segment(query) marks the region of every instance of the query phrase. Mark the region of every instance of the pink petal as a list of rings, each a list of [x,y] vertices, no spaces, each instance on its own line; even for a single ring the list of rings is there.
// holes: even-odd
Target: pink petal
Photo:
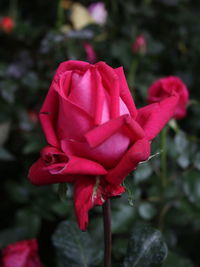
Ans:
[[[130,143],[130,141],[128,137],[121,131],[119,131],[96,148],[91,148],[89,144],[86,142],[81,142],[71,139],[65,139],[61,140],[61,145],[62,149],[65,153],[69,155],[73,155],[86,158],[91,160],[96,161],[106,168],[113,168],[119,161],[126,151]]]
[[[92,74],[89,68],[83,75],[80,74],[75,72],[73,73],[71,81],[71,91],[69,95],[69,100],[80,107],[91,115],[94,116],[95,110],[95,91],[92,85],[93,85]]]

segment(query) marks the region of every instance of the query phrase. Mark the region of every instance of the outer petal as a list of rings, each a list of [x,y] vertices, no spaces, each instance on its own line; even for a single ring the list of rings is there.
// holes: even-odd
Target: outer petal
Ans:
[[[31,167],[29,170],[28,178],[29,178],[32,184],[37,185],[44,185],[57,183],[61,183],[72,182],[75,180],[76,176],[74,175],[63,175],[58,173],[56,174],[52,174],[47,170],[43,160],[41,158],[35,162]]]
[[[56,75],[59,75],[66,71],[76,70],[85,71],[88,67],[89,69],[90,64],[86,62],[82,61],[72,60],[67,60],[69,61],[62,62],[59,66],[56,72]]]
[[[137,167],[138,163],[144,161],[148,159],[150,154],[150,145],[149,141],[145,139],[141,139],[136,142],[128,151],[123,157],[119,163],[115,168],[111,170],[105,178],[109,183],[116,185],[120,185],[123,181],[126,176]]]
[[[66,99],[60,98],[59,111],[58,119],[57,124],[57,135],[59,136],[59,140],[64,138],[77,140],[82,141],[84,140],[84,134],[94,127],[94,123],[92,119],[89,114],[79,107],[75,105]]]
[[[39,116],[43,131],[45,135],[47,142],[51,145],[57,147],[59,147],[59,142],[57,138],[56,134],[54,130],[56,125],[56,121],[58,114],[58,108],[59,100],[57,92],[56,93],[52,85],[51,86],[48,93],[46,97],[43,105],[40,111],[40,115]]]
[[[95,205],[101,205],[104,203],[104,199],[102,197],[101,193],[98,188],[100,182],[98,177],[95,178],[97,179],[93,179],[86,177],[82,178],[84,179],[78,179],[75,185],[74,194],[74,202],[76,215],[79,226],[82,231],[86,230],[88,223],[88,211]]]
[[[96,162],[84,158],[73,156],[69,156],[69,158],[68,162],[65,162],[57,163],[44,167],[45,170],[48,170],[51,174],[55,174],[55,175],[59,174],[66,175],[72,174],[83,175],[92,175],[94,176],[99,175],[103,175],[107,174],[107,172],[101,165]]]
[[[137,112],[136,107],[131,94],[124,74],[123,67],[118,67],[120,68],[115,69],[115,71],[119,78],[120,84],[120,96],[123,101],[127,107],[130,113],[133,118],[136,118],[137,114]]]
[[[168,98],[158,103],[151,104],[139,109],[138,111],[138,115],[136,119],[136,120],[144,130],[145,131],[145,135],[148,140],[152,140],[162,129],[169,120],[173,117],[179,98],[176,94],[175,96],[168,97]]]

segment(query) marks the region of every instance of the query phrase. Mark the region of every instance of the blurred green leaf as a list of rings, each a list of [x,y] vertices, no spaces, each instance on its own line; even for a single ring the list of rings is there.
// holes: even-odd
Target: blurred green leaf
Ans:
[[[10,121],[5,121],[7,122],[0,123],[0,146],[4,145],[4,144],[6,141],[8,137],[9,131],[10,133],[10,128],[11,126]]]
[[[162,266],[163,267],[194,267],[194,266],[190,261],[190,260],[180,256],[174,253],[169,251],[168,256],[166,260]]]
[[[148,203],[143,203],[139,204],[138,210],[139,214],[143,219],[148,220],[152,219],[156,214],[156,208],[152,205],[154,204]]]
[[[195,204],[200,207],[200,172],[193,170],[192,171],[188,171],[184,174],[183,179],[183,189],[186,195],[190,201],[191,202]]]
[[[160,231],[155,229],[147,225],[139,224],[141,225],[137,224],[133,229],[129,243],[127,254],[125,258],[124,265],[124,267],[152,267],[161,266],[161,265],[165,259],[166,259],[168,250],[167,247],[166,243],[164,241]]]
[[[58,186],[58,194],[61,200],[66,201],[67,195],[67,190],[68,188],[67,183],[60,183]]]
[[[102,251],[99,250],[98,245],[89,235],[88,232],[82,232],[78,227],[76,223],[72,221],[68,221],[60,223],[56,231],[53,236],[52,240],[57,252],[58,267],[68,267],[66,266],[75,267],[81,267],[98,266],[102,259]]]
[[[0,231],[0,249],[1,249],[12,243],[14,243],[20,240],[22,240],[26,238],[26,231],[22,226],[18,226],[20,227],[17,227],[5,229],[2,231]]]
[[[0,160],[6,160],[4,161],[14,160],[14,156],[8,151],[4,148],[2,147],[0,147]]]
[[[140,164],[136,170],[135,169],[134,176],[134,180],[136,184],[137,184],[144,181],[149,178],[152,173],[152,169],[149,164],[150,163],[145,162],[144,164]]]

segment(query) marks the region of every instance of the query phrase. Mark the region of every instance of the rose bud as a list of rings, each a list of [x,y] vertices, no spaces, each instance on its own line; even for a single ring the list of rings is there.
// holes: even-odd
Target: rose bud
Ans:
[[[132,46],[132,52],[135,53],[145,54],[146,52],[147,45],[146,40],[144,36],[145,35],[141,35],[137,36],[137,37]]]
[[[57,183],[74,183],[74,202],[75,210],[80,229],[85,230],[88,224],[88,212],[94,205],[102,205],[109,198],[113,196],[119,196],[124,192],[123,181],[128,174],[136,168],[139,163],[148,159],[150,155],[150,145],[151,141],[161,130],[173,115],[178,100],[177,95],[171,96],[158,103],[152,104],[137,110],[128,87],[122,67],[114,69],[103,62],[99,62],[93,65],[85,62],[73,60],[61,63],[57,70],[43,105],[40,112],[40,120],[48,145],[41,150],[41,155],[38,161],[33,164],[29,172],[29,178],[32,183],[36,185],[43,185]]]
[[[27,240],[21,241],[8,245],[2,252],[2,267],[26,267],[24,266],[31,267],[42,267],[42,265],[38,255],[38,246],[36,238],[31,240]]]
[[[8,16],[4,17],[0,20],[0,29],[1,27],[3,31],[7,33],[9,33],[13,31],[15,24],[12,18]]]
[[[171,96],[177,96],[178,98],[178,102],[174,113],[173,118],[177,119],[181,119],[185,117],[186,115],[186,110],[189,99],[189,92],[186,86],[181,79],[175,76],[170,76],[168,77],[159,79],[152,84],[148,90],[148,101],[149,103],[153,103],[161,101]]]
[[[97,58],[96,55],[96,54],[91,44],[87,42],[86,41],[83,45],[87,56],[87,61],[90,63],[95,63]]]
[[[36,111],[34,110],[28,110],[27,114],[28,112],[28,117],[30,121],[34,124],[36,124],[38,121],[38,115]]]
[[[96,3],[92,3],[88,8],[88,10],[91,16],[97,24],[102,25],[104,25],[106,23],[107,17],[107,12],[105,6],[106,5],[102,2],[98,2]]]

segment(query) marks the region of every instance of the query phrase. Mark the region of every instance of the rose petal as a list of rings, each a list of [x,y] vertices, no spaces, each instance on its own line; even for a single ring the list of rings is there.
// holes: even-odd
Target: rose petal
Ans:
[[[101,144],[117,132],[124,126],[126,126],[130,131],[130,135],[133,141],[134,140],[140,139],[144,137],[144,133],[142,129],[138,124],[137,122],[132,119],[129,115],[123,115],[121,116],[113,119],[93,129],[87,133],[85,135],[86,138],[91,147],[95,147]]]
[[[136,120],[144,130],[145,131],[145,135],[148,140],[152,140],[162,129],[169,120],[173,117],[179,97],[177,96],[172,96],[158,103],[151,104],[139,109],[138,110],[138,115],[136,119]]]
[[[49,172],[49,171],[45,169],[46,167],[43,160],[41,158],[35,162],[31,167],[29,170],[28,177],[32,184],[37,185],[45,185],[49,184],[60,183],[73,182],[76,178],[76,176],[72,175],[63,175],[58,173],[54,175]]]
[[[82,178],[84,179],[78,179],[76,183],[75,182],[74,195],[74,203],[76,215],[79,226],[82,231],[85,231],[87,227],[88,223],[88,211],[95,205],[101,205],[104,203],[104,199],[102,198],[101,193],[98,189],[99,183],[99,177],[96,177],[96,179],[92,179],[87,177]]]
[[[104,62],[98,62],[96,65],[101,76],[103,80],[104,86],[107,91],[110,95],[110,114],[111,118],[113,118],[118,117],[120,113],[119,104],[119,79],[114,70]]]
[[[136,142],[128,151],[123,157],[115,168],[109,171],[108,175],[104,178],[110,183],[116,185],[120,185],[123,181],[126,176],[137,167],[138,163],[144,161],[148,159],[150,154],[150,145],[149,141],[145,139],[141,139]]]
[[[120,84],[120,96],[123,101],[128,109],[130,113],[133,118],[136,118],[137,114],[137,112],[136,107],[131,94],[124,74],[123,67],[118,67],[120,68],[115,69],[115,71],[119,78]]]
[[[51,86],[46,97],[40,112],[39,118],[40,118],[41,125],[47,141],[50,145],[57,147],[59,147],[59,142],[56,135],[55,130],[54,131],[55,127],[58,113],[58,103],[59,103],[57,91],[56,93],[53,87],[54,86]]]

